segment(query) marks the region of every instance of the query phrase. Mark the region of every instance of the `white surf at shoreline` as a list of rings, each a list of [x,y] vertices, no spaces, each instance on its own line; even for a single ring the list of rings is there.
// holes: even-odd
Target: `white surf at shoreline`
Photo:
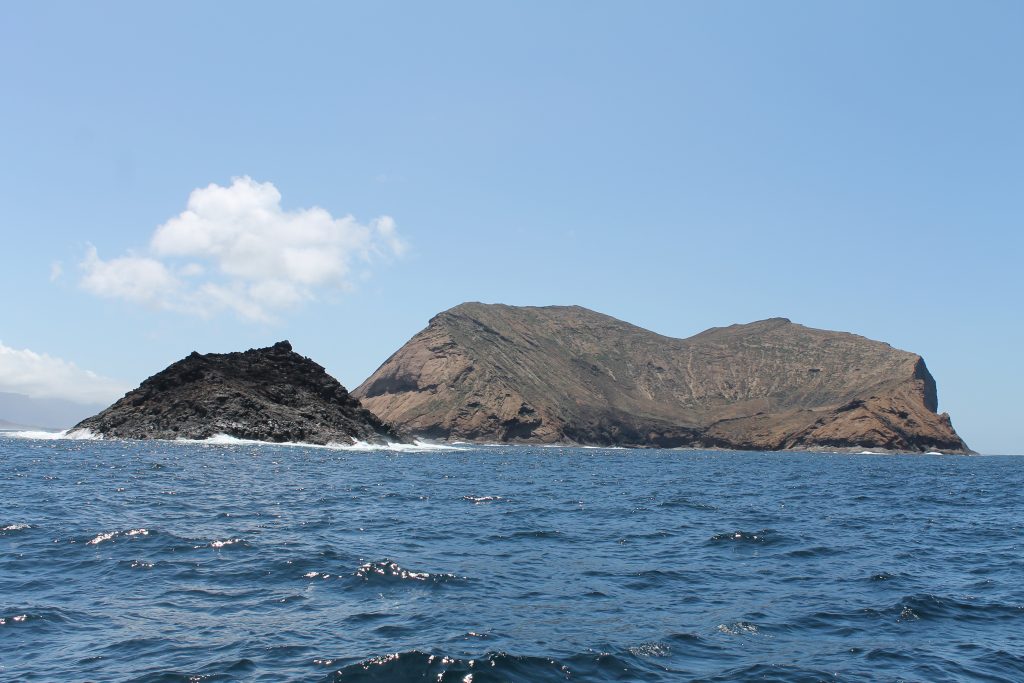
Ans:
[[[215,446],[255,445],[262,446],[267,445],[349,451],[385,451],[406,452],[457,451],[465,449],[450,445],[431,443],[417,440],[411,443],[401,443],[389,442],[385,444],[375,444],[363,441],[355,441],[351,444],[330,443],[326,444],[316,444],[300,442],[270,442],[255,440],[243,439],[225,434],[218,434],[205,439],[177,439],[170,442]]]
[[[108,439],[88,429],[59,431],[25,430],[0,430],[0,437],[46,441],[66,440],[73,441],[151,441],[165,443],[189,444],[211,446],[279,446],[360,452],[386,451],[393,452],[406,452],[465,451],[483,448],[500,449],[522,446],[549,449],[575,449],[601,451],[642,451],[663,449],[636,448],[617,446],[602,446],[567,444],[478,443],[459,441],[440,443],[418,440],[408,443],[389,442],[384,445],[358,441],[348,444],[333,443],[321,444],[298,442],[272,442],[237,438],[226,434],[217,434],[205,439],[152,439],[146,440]],[[839,455],[882,456],[901,455],[937,455],[950,456],[936,451],[900,453],[896,452],[864,450],[823,451],[813,450],[799,452]],[[667,450],[690,451],[713,451],[748,452],[726,449],[676,448]]]
[[[355,441],[350,444],[331,443],[325,444],[317,444],[298,442],[271,442],[238,438],[225,434],[217,434],[205,439],[156,439],[135,441],[152,441],[176,444],[188,444],[210,446],[279,446],[347,451],[433,452],[438,451],[460,451],[466,449],[454,445],[430,443],[418,440],[411,443],[397,443],[375,444],[363,441]],[[51,441],[61,440],[80,441],[134,441],[129,439],[108,439],[87,429],[52,432],[31,430],[2,432],[0,435],[21,439]]]
[[[73,430],[53,431],[31,430],[21,430],[0,432],[1,435],[22,439],[37,440],[85,440],[90,441],[103,440],[102,435],[97,434],[88,429],[71,429]]]

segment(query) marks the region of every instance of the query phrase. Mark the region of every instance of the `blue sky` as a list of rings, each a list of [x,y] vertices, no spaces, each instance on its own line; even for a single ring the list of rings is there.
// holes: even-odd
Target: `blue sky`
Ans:
[[[1024,452],[1021,427],[1024,174],[1024,6],[1017,2],[639,3],[585,2],[488,3],[172,3],[5,3],[0,6],[0,186],[3,310],[0,337],[10,361],[57,367],[49,391],[80,398],[131,386],[190,351],[231,351],[287,339],[353,388],[439,311],[466,300],[520,304],[581,304],[670,336],[687,336],[709,327],[782,315],[809,326],[857,332],[923,354],[939,384],[940,406],[972,447],[987,452]],[[257,245],[238,230],[251,219],[262,225]],[[0,391],[26,388],[9,377],[0,363]]]

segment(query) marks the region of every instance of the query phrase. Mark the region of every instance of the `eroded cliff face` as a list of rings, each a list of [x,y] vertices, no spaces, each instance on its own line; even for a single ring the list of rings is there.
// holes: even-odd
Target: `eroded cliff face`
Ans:
[[[226,354],[192,354],[151,377],[104,411],[79,423],[74,429],[88,429],[105,437],[137,439],[202,439],[219,434],[260,441],[351,444],[354,440],[381,443],[400,440],[394,430],[367,410],[318,364],[294,352],[286,340],[271,347]]]
[[[353,392],[374,414],[412,433],[453,440],[677,447],[681,446],[756,449],[865,448],[905,451],[968,452],[945,415],[938,415],[935,384],[921,357],[853,334],[810,329],[780,318],[709,330],[688,339],[672,339],[580,307],[518,307],[470,303],[442,312]]]

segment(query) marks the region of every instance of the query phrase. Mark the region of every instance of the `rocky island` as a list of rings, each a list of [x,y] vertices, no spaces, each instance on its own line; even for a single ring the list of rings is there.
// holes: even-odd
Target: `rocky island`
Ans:
[[[424,437],[466,441],[774,450],[865,449],[907,452],[971,452],[953,429],[948,414],[938,414],[936,384],[920,356],[857,335],[808,328],[780,318],[708,330],[687,339],[669,338],[579,306],[522,307],[465,303],[436,316],[352,393],[383,420]]]
[[[396,432],[370,412],[321,366],[293,351],[288,341],[282,341],[270,347],[226,354],[192,354],[146,380],[137,388],[100,413],[77,424],[74,429],[86,429],[105,437],[136,439],[202,439],[221,434],[258,441],[350,444],[356,441],[379,443],[401,440]]]

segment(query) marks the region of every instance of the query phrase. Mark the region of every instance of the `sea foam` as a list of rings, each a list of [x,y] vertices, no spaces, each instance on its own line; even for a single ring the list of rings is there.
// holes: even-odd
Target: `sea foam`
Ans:
[[[456,451],[465,449],[453,445],[431,443],[417,440],[412,443],[403,443],[389,442],[385,444],[374,444],[363,441],[355,441],[350,444],[344,444],[333,442],[326,444],[315,444],[303,442],[269,442],[256,440],[244,439],[225,434],[217,434],[205,439],[178,439],[174,442],[207,445],[265,445],[323,449],[347,451],[383,451],[408,452]]]
[[[348,451],[370,451],[417,452],[452,451],[466,450],[466,448],[450,444],[440,444],[417,440],[411,443],[389,442],[385,444],[377,444],[355,440],[349,444],[336,443],[316,444],[301,442],[271,442],[240,438],[225,434],[216,434],[204,439],[192,439],[182,438],[170,440],[174,443],[220,446],[261,445],[283,446]],[[59,431],[55,432],[32,430],[3,432],[5,436],[22,439],[35,440],[79,440],[92,441],[105,440],[104,436],[86,428]],[[152,441],[169,441],[160,439]]]
[[[102,440],[103,436],[88,429],[70,429],[56,432],[48,431],[32,430],[4,432],[4,435],[16,438],[36,440],[58,440],[62,439],[73,440]]]

